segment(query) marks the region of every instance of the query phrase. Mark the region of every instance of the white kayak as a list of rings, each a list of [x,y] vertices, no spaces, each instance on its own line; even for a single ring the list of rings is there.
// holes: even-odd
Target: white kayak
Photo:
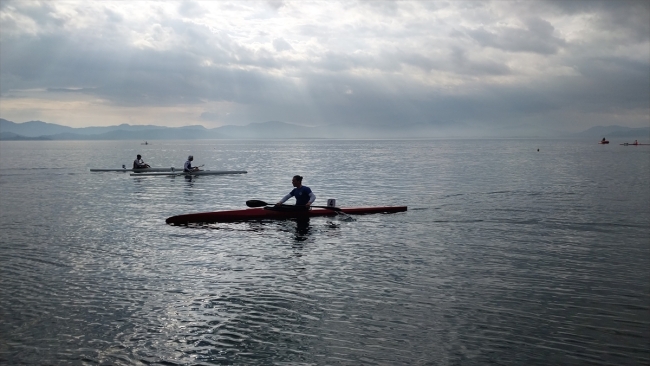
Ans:
[[[145,172],[168,172],[176,170],[173,166],[168,168],[154,168],[132,169],[128,169],[124,168],[120,169],[90,169],[91,172]]]
[[[133,173],[129,175],[141,177],[144,176],[188,176],[211,175],[216,175],[239,174],[246,174],[248,171],[220,171],[201,170],[201,171],[189,172],[177,171],[169,172],[137,173]]]

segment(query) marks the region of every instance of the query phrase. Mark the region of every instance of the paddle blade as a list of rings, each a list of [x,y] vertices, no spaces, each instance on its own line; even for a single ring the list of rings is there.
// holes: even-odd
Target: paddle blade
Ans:
[[[263,201],[257,200],[249,200],[245,202],[248,207],[261,207],[271,205]]]

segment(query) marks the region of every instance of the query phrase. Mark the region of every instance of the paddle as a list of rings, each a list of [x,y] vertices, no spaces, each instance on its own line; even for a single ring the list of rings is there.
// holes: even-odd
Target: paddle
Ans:
[[[260,200],[249,200],[245,202],[248,207],[257,207],[272,206],[275,204],[270,204]],[[329,209],[335,211],[344,213],[341,208],[325,206],[315,206],[313,205],[309,207],[311,207]]]

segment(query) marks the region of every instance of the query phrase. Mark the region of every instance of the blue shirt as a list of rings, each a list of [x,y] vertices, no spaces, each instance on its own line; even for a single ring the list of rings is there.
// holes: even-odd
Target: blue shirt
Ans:
[[[310,193],[312,193],[312,191],[309,187],[305,186],[301,186],[300,188],[294,188],[290,193],[290,195],[296,198],[296,205],[300,205],[304,206],[305,205],[309,202],[310,198]]]

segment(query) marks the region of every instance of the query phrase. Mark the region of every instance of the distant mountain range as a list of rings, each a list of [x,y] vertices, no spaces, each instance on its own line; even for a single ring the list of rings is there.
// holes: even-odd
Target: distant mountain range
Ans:
[[[0,140],[166,140],[189,139],[285,139],[308,138],[412,138],[435,137],[465,137],[449,127],[421,125],[379,126],[368,127],[350,124],[339,124],[315,127],[303,126],[277,121],[271,121],[240,126],[229,125],[210,129],[200,125],[195,125],[180,127],[169,127],[150,125],[135,125],[123,124],[115,126],[74,128],[40,121],[17,123],[0,118]],[[650,139],[650,128],[633,128],[618,126],[598,126],[576,134],[560,137],[583,138],[607,138]],[[522,131],[509,131],[518,135],[509,136],[506,130],[499,130],[497,136],[506,137],[527,137]]]
[[[318,132],[312,127],[300,126],[277,121],[272,121],[261,123],[255,123],[244,126],[226,126],[210,129],[198,125],[179,127],[170,127],[147,125],[132,125],[124,124],[116,126],[75,128],[39,121],[32,121],[21,123],[0,119],[0,140],[158,140],[181,139],[263,139],[286,138],[303,138],[318,137]]]
[[[39,121],[32,121],[20,123],[0,119],[0,140],[165,140],[188,139],[298,139],[302,138],[319,139],[336,138],[340,139],[351,138],[407,138],[427,136],[434,136],[432,132],[444,133],[445,129],[439,128],[434,130],[431,126],[411,125],[407,126],[374,126],[370,128],[366,126],[347,124],[337,124],[315,127],[304,126],[277,121],[254,123],[243,126],[230,125],[209,129],[199,125],[179,127],[170,127],[147,125],[133,125],[123,124],[116,126],[75,128]]]

